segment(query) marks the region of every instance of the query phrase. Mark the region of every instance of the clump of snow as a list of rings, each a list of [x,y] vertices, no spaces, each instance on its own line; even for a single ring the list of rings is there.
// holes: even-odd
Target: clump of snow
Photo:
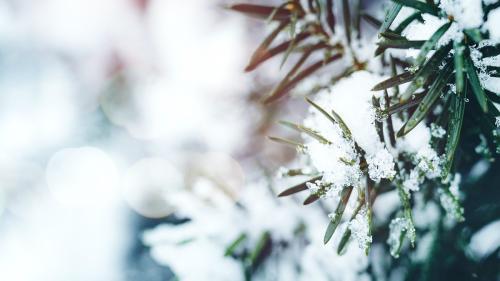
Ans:
[[[397,148],[400,153],[405,153],[414,154],[421,150],[426,148],[428,146],[431,139],[431,132],[429,128],[423,123],[425,122],[420,122],[415,128],[402,138],[398,138],[396,145]],[[398,118],[393,118],[394,128],[400,128],[404,123]]]
[[[461,181],[461,175],[457,173],[451,177],[449,177],[443,181],[444,187],[439,189],[438,193],[441,205],[445,211],[448,219],[455,221],[461,221],[464,219],[463,216],[464,211],[462,206],[460,205],[460,201],[459,185]]]
[[[456,173],[453,177],[453,179],[451,180],[449,189],[452,195],[456,197],[457,198],[459,198],[460,194],[459,193],[459,186],[461,182],[461,175],[458,173]]]
[[[451,41],[460,41],[463,39],[464,35],[462,31],[463,31],[457,23],[453,22],[448,29],[442,36],[439,40],[437,44],[437,48],[445,45]]]
[[[370,228],[368,220],[366,208],[363,208],[355,217],[349,224],[348,226],[358,244],[358,247],[366,251],[369,247],[372,241],[372,237],[370,234]]]
[[[369,259],[362,250],[352,243],[348,243],[345,255],[339,255],[329,247],[325,247],[321,241],[316,241],[297,254],[302,258],[297,263],[304,269],[300,276],[295,273],[292,278],[288,279],[282,278],[277,278],[272,280],[298,280],[302,281],[313,280],[355,281],[369,281],[371,279],[368,273],[364,272],[368,265]],[[270,278],[264,278],[261,280],[270,280]]]
[[[331,144],[323,144],[315,140],[311,140],[311,142],[306,144],[307,149],[306,153],[310,158],[311,165],[314,169],[323,174],[322,182],[333,184],[333,190],[338,191],[345,186],[358,185],[360,180],[361,174],[357,160],[357,155],[352,145],[345,140],[343,142],[339,134],[337,138],[338,142]],[[350,165],[343,162],[343,160],[353,164]]]
[[[446,19],[440,18],[427,14],[422,14],[423,22],[417,21],[412,22],[401,34],[410,40],[427,40],[442,26],[448,22]],[[446,32],[440,38],[437,43],[437,48],[445,45],[452,40],[457,41],[462,40],[464,35],[458,23],[452,23]],[[410,49],[406,51],[407,57],[416,58],[420,51],[419,49]]]
[[[500,128],[500,116],[496,116],[498,117],[495,117],[495,126],[498,128]]]
[[[368,155],[366,159],[368,165],[368,169],[370,178],[376,182],[383,178],[391,179],[395,176],[396,172],[394,168],[394,159],[387,149],[380,149],[373,155]]]
[[[487,21],[484,24],[485,28],[489,31],[490,37],[493,41],[498,42],[500,42],[500,29],[498,28],[500,25],[500,9],[498,8],[489,12]],[[491,0],[494,2],[497,0]]]
[[[434,123],[432,123],[431,126],[431,135],[436,138],[443,138],[443,137],[446,133],[446,132],[441,126],[437,125]]]
[[[409,241],[414,241],[415,234],[415,230],[413,224],[406,218],[400,217],[393,219],[389,225],[389,236],[387,242],[390,247],[390,252],[392,256],[396,258],[399,257],[399,252],[401,248],[403,239],[402,238],[406,236],[411,240]]]
[[[314,107],[310,108],[308,117],[304,121],[305,126],[312,129],[330,142],[326,144],[306,136],[304,142],[306,148],[305,152],[309,159],[310,168],[322,174],[323,178],[319,181],[307,186],[314,192],[318,192],[322,186],[328,186],[327,194],[336,194],[346,186],[359,187],[362,183],[363,173],[360,166],[360,157],[359,152],[356,148],[356,143],[365,152],[368,165],[368,174],[375,181],[385,178],[392,179],[396,173],[394,169],[394,160],[392,155],[379,140],[375,127],[375,111],[372,105],[373,92],[369,88],[383,77],[364,71],[353,74],[348,78],[341,81],[329,89],[319,92],[315,98],[315,103],[328,112],[335,111],[343,120],[352,134],[352,139],[348,137],[337,123],[333,123]]]
[[[391,25],[391,28],[395,28],[397,26],[401,24],[401,22],[405,20],[408,16],[412,15],[415,11],[414,9],[406,6],[403,6],[398,14]]]
[[[416,155],[415,159],[416,167],[419,171],[419,172],[424,174],[428,179],[432,179],[437,177],[441,175],[442,170],[441,169],[441,158],[438,156],[436,151],[429,146],[419,151]]]
[[[406,177],[402,184],[403,188],[404,191],[408,194],[410,194],[410,190],[411,191],[415,192],[419,190],[420,182],[421,184],[422,179],[419,175],[419,173],[415,170],[411,170],[410,174]]]
[[[487,67],[489,66],[500,67],[500,56],[484,57],[479,49],[486,46],[492,46],[496,44],[491,40],[483,40],[478,46],[470,47],[470,52],[471,58],[474,64],[477,69],[481,85],[486,89],[498,94],[500,94],[500,78],[491,76],[496,73],[494,69],[492,73],[487,72]]]
[[[333,109],[340,115],[351,131],[354,139],[367,153],[374,153],[382,147],[377,135],[374,124],[375,120],[375,112],[372,106],[372,97],[374,93],[370,89],[375,85],[385,78],[384,77],[365,71],[358,71],[347,78],[340,81],[330,89],[320,92],[315,99],[316,103],[329,112]],[[310,117],[314,119],[322,119],[314,121],[321,127],[315,128],[320,132],[327,132],[332,129],[323,129],[332,127],[332,123],[323,116],[322,114],[311,108],[310,113]],[[330,136],[324,135],[328,140]]]
[[[446,23],[446,19],[440,19],[431,15],[423,14],[422,17],[424,21],[423,22],[415,21],[410,24],[401,34],[410,40],[428,40],[436,31],[439,27]],[[412,58],[416,58],[419,53],[419,49],[408,49],[406,52],[406,56]]]
[[[447,217],[450,219],[460,221],[464,220],[463,219],[463,209],[458,203],[458,199],[449,192],[445,190],[441,189],[438,190],[439,193],[441,206],[445,209]]]
[[[461,29],[476,28],[480,26],[483,22],[482,17],[483,19],[482,0],[441,0],[440,4],[440,8],[443,9],[448,16],[452,16],[456,22],[460,25]]]

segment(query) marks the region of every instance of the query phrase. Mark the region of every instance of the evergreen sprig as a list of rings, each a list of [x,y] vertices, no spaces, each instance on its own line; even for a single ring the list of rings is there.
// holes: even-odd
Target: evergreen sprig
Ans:
[[[486,155],[493,160],[500,152],[500,129],[491,121],[500,116],[499,110],[493,105],[500,101],[499,95],[484,88],[481,77],[487,75],[498,77],[499,67],[481,65],[479,59],[500,55],[500,45],[488,42],[488,31],[480,27],[461,30],[447,41],[445,35],[457,26],[456,20],[442,9],[438,1],[392,0],[382,21],[362,10],[364,4],[360,1],[350,1],[315,0],[303,1],[293,0],[274,7],[249,4],[238,4],[228,7],[233,10],[258,18],[277,23],[275,27],[254,52],[245,71],[253,71],[261,64],[278,55],[283,55],[282,63],[288,60],[290,54],[297,54],[298,58],[283,78],[265,99],[265,103],[273,102],[285,96],[301,82],[338,61],[348,59],[348,64],[325,85],[316,86],[311,92],[323,87],[328,87],[358,71],[367,69],[367,61],[359,61],[353,48],[353,41],[362,38],[361,19],[378,30],[379,41],[372,54],[380,57],[384,67],[390,70],[391,77],[373,86],[373,91],[384,91],[382,98],[373,98],[373,106],[379,115],[375,125],[380,141],[386,147],[395,148],[399,139],[406,137],[420,122],[439,124],[447,134],[440,140],[433,137],[431,147],[443,158],[443,167],[440,176],[424,181],[428,192],[436,197],[440,194],[451,197],[456,213],[464,213],[459,201],[449,190],[450,176],[459,170],[459,158],[455,156],[460,149],[467,150],[471,147],[461,147],[461,139],[466,137],[484,140]],[[408,166],[414,165],[410,156],[400,154],[395,166],[396,177],[376,183],[370,180],[365,153],[356,142],[347,126],[338,114],[307,99],[310,105],[332,122],[332,126],[338,126],[344,138],[353,143],[358,158],[354,160],[340,159],[346,165],[357,163],[367,181],[364,190],[358,194],[356,206],[348,219],[343,218],[346,206],[352,194],[353,186],[344,186],[339,193],[339,200],[324,234],[324,243],[329,242],[342,220],[353,221],[362,209],[366,209],[371,234],[376,232],[371,223],[371,205],[379,194],[397,189],[402,206],[400,214],[396,214],[396,221],[401,222],[402,231],[397,238],[399,242],[391,252],[397,258],[406,237],[413,246],[416,235],[412,214],[413,203],[408,190],[403,189],[403,179],[409,175]],[[281,192],[279,197],[294,196],[315,186],[314,191],[304,200],[304,206],[313,203],[326,194],[333,186],[321,182],[323,175],[315,174],[308,180]],[[423,15],[440,19],[445,22],[426,40],[409,40],[403,32],[412,24],[424,22]],[[327,146],[333,143],[315,129],[282,120],[282,125],[304,134]],[[418,50],[416,59],[395,59],[391,53],[393,49]],[[346,228],[337,247],[337,253],[342,254],[352,235],[350,228]],[[270,137],[275,141],[291,145],[303,152],[308,148],[301,142]],[[394,24],[403,7],[413,9],[412,13]],[[482,7],[486,17],[499,3],[493,3]],[[481,122],[470,132],[465,132],[464,123]],[[401,128],[394,128],[393,115],[403,121]],[[280,43],[275,42],[281,33],[286,39]],[[313,60],[319,53],[322,59]],[[436,108],[441,108],[440,113],[434,113]]]

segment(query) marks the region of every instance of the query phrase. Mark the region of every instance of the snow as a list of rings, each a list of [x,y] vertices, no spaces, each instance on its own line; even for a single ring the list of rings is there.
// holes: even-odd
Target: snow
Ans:
[[[397,150],[402,153],[403,152],[413,154],[423,149],[427,149],[427,145],[428,146],[431,139],[431,132],[429,128],[423,123],[425,122],[420,122],[415,128],[402,138],[398,138],[398,142],[396,144]],[[393,122],[395,130],[403,126],[403,122],[398,118],[393,118]]]
[[[416,162],[416,168],[428,178],[431,179],[438,177],[441,173],[441,158],[437,155],[436,151],[429,146],[428,146],[423,149],[419,150],[416,155],[415,164]]]
[[[375,113],[372,104],[372,97],[374,93],[370,90],[374,85],[384,79],[384,77],[364,71],[360,71],[355,73],[348,78],[341,81],[332,88],[329,94],[318,95],[316,102],[325,109],[332,109],[340,115],[351,131],[356,142],[369,154],[375,153],[382,145],[378,140],[378,136],[373,125],[375,120]]]
[[[481,85],[486,89],[498,94],[500,93],[500,78],[496,77],[492,77],[487,71],[487,66],[500,66],[500,56],[484,57],[479,50],[480,47],[494,45],[495,43],[490,40],[484,40],[476,47],[470,47],[471,58],[474,64],[478,71],[478,76],[480,80]]]
[[[411,170],[409,176],[402,182],[403,190],[408,194],[410,194],[410,191],[414,192],[419,191],[420,187],[420,184],[422,180],[419,175],[418,171],[414,170]]]
[[[390,252],[392,256],[396,258],[399,257],[399,250],[401,247],[401,241],[402,243],[401,236],[403,235],[407,237],[411,240],[413,240],[415,235],[415,231],[412,225],[412,223],[405,218],[398,217],[392,220],[389,225],[389,236],[387,242],[390,247]]]
[[[456,173],[453,177],[453,179],[451,180],[449,189],[452,195],[456,197],[456,198],[460,198],[459,187],[462,178],[460,174],[458,173]]]
[[[452,221],[461,221],[464,219],[463,216],[464,210],[460,203],[460,196],[459,187],[461,180],[461,175],[457,173],[450,177],[450,176],[443,182],[446,186],[438,190],[438,193],[441,205],[444,209],[446,213],[448,219]]]
[[[341,81],[329,89],[323,90],[316,95],[314,101],[327,112],[333,110],[340,115],[352,135],[352,140],[341,128],[338,123],[333,124],[330,120],[315,108],[311,106],[308,117],[304,120],[304,126],[310,128],[329,141],[326,145],[310,137],[304,136],[305,153],[308,158],[309,168],[322,174],[322,180],[307,185],[313,194],[323,188],[327,188],[326,196],[336,197],[343,188],[349,186],[360,187],[363,183],[362,179],[363,173],[360,168],[360,155],[355,147],[354,140],[365,151],[369,175],[373,180],[378,181],[383,178],[392,178],[395,174],[393,157],[380,141],[374,127],[375,115],[371,102],[373,92],[370,91],[370,86],[380,80],[381,77],[365,71],[354,73],[350,78]],[[349,109],[354,107],[358,109],[354,111]]]
[[[410,40],[427,40],[443,25],[447,23],[447,19],[441,19],[431,15],[427,14],[423,14],[422,17],[424,21],[423,23],[416,21],[412,22],[401,34]],[[463,34],[458,29],[456,24],[452,24],[450,27],[440,39],[437,44],[437,46],[442,46],[451,40],[459,40],[463,38]],[[410,58],[416,58],[420,51],[419,49],[410,49],[406,51],[406,56]]]
[[[370,226],[368,222],[367,211],[364,207],[355,217],[349,224],[348,226],[357,242],[359,248],[366,251],[369,247],[372,242],[372,237],[370,234]]]
[[[178,245],[169,245],[165,243],[161,243],[152,249],[151,254],[156,261],[165,266],[171,267],[179,279],[189,281],[206,280],[235,281],[244,280],[241,270],[241,266],[239,262],[233,259],[224,257],[224,247],[213,241],[203,238],[197,238],[191,242]],[[148,236],[149,240],[155,239]]]
[[[446,132],[441,126],[437,125],[434,123],[432,123],[431,126],[431,135],[436,138],[443,138],[445,136]]]
[[[406,37],[410,40],[426,40],[430,38],[437,30],[441,26],[447,22],[446,20],[438,18],[428,14],[423,14],[422,17],[424,21],[423,23],[416,21],[412,22],[401,34]]]
[[[480,26],[483,22],[482,17],[483,17],[482,2],[481,0],[442,0],[440,3],[440,7],[445,11],[447,15],[452,16],[459,25],[461,29],[475,28]]]
[[[376,182],[380,181],[382,178],[391,179],[395,176],[396,172],[394,169],[394,159],[387,149],[380,149],[374,154],[368,156],[366,160],[368,164],[368,169],[370,178]]]
[[[373,180],[378,181],[383,178],[391,179],[395,174],[393,157],[379,140],[374,126],[375,120],[375,114],[372,104],[372,93],[370,87],[383,78],[365,71],[361,71],[354,74],[350,77],[341,81],[331,88],[320,92],[315,98],[315,102],[322,108],[327,111],[333,110],[339,114],[352,134],[352,138],[366,153],[369,175]],[[316,109],[311,107],[309,111],[309,116],[304,120],[304,125],[316,131],[331,142],[331,144],[323,144],[311,138],[306,138],[306,154],[309,155],[312,168],[323,174],[323,182],[333,184],[336,193],[344,186],[360,186],[362,173],[359,167],[359,156],[355,148],[353,141],[345,137],[338,124],[334,124]]]
[[[190,193],[184,193],[186,201],[190,206],[180,203],[180,208],[191,220],[180,225],[161,225],[144,233],[144,242],[152,248],[151,252],[154,259],[162,264],[170,266],[181,280],[203,280],[209,277],[213,280],[243,280],[242,263],[230,256],[224,256],[225,250],[241,233],[245,233],[247,237],[240,247],[252,250],[263,233],[268,232],[273,242],[273,252],[256,276],[257,280],[310,280],[314,275],[314,280],[364,280],[363,270],[367,267],[368,258],[362,251],[350,244],[345,255],[339,256],[329,247],[325,247],[322,240],[322,234],[317,230],[324,228],[328,221],[317,204],[306,208],[287,198],[278,199],[271,197],[263,180],[246,186],[239,205],[227,206],[212,205]],[[290,269],[290,265],[300,265],[300,271]],[[288,247],[278,246],[282,242],[288,242]],[[305,244],[300,243],[301,238],[311,242]],[[304,231],[298,234],[297,232],[303,225]],[[221,191],[214,190],[213,194]]]
[[[356,155],[352,146],[347,142],[338,142],[335,144],[328,145],[322,144],[316,141],[312,141],[311,143],[306,144],[307,148],[307,154],[310,156],[311,164],[315,169],[323,174],[323,182],[334,184],[334,190],[338,192],[341,187],[352,185],[358,185],[360,181],[361,173],[359,170],[359,166],[357,163],[350,165],[343,163],[340,159],[342,158],[348,161],[356,160]]]

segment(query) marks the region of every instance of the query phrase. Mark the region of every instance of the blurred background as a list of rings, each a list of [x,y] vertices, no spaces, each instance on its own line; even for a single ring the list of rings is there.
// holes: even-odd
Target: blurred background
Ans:
[[[275,108],[262,106],[258,101],[276,78],[275,65],[266,66],[257,74],[245,74],[243,70],[248,58],[266,31],[265,22],[251,21],[223,9],[223,2],[200,0],[173,1],[167,0],[2,0],[0,7],[0,280],[170,280],[170,271],[152,260],[141,238],[142,231],[163,222],[179,223],[183,219],[172,215],[176,208],[175,194],[186,191],[213,198],[212,189],[222,190],[223,200],[236,201],[246,183],[262,176],[264,171],[274,170],[292,156],[294,152],[277,145],[268,145],[265,136],[276,118]],[[288,112],[285,104],[281,112]]]

